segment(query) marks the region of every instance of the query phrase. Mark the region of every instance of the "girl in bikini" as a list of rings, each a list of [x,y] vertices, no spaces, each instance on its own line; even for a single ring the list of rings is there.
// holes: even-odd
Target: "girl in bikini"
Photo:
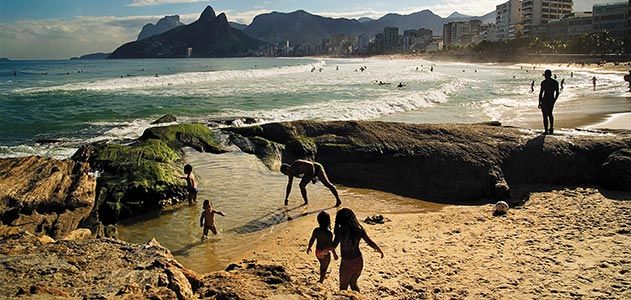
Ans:
[[[334,250],[328,249],[331,245],[333,238],[333,234],[330,229],[331,220],[329,214],[323,211],[318,214],[317,219],[319,226],[313,230],[308,246],[307,253],[310,253],[313,244],[317,239],[315,254],[320,264],[320,277],[319,282],[322,283],[325,279],[327,270],[331,260],[331,251],[335,260],[339,258]]]

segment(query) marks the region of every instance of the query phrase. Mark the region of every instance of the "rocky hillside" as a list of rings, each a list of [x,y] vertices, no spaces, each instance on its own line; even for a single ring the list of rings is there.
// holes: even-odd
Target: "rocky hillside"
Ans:
[[[438,201],[469,203],[482,199],[506,199],[510,194],[512,185],[518,184],[597,185],[612,189],[631,189],[631,132],[621,132],[614,134],[603,132],[575,131],[571,134],[546,136],[524,129],[485,125],[425,125],[354,121],[326,122],[301,121],[289,123],[277,123],[258,126],[227,129],[236,134],[231,138],[243,151],[259,155],[269,167],[278,167],[280,158],[287,163],[299,158],[313,159],[324,164],[333,181],[347,185],[375,189],[413,197]]]
[[[213,9],[209,5],[203,12],[198,20],[188,25],[180,26],[164,33],[141,40],[122,45],[108,57],[112,59],[133,58],[172,58],[187,57],[188,49],[192,48],[191,57],[235,57],[253,55],[260,47],[266,45],[263,41],[253,38],[229,25],[225,14],[216,15]]]
[[[137,41],[139,41],[153,36],[158,35],[180,26],[185,25],[184,23],[180,22],[180,15],[174,15],[172,16],[166,16],[161,19],[155,24],[149,23],[143,26],[138,36]]]

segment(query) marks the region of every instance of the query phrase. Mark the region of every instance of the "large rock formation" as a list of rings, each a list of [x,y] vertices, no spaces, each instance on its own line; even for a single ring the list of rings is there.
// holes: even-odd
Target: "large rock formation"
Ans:
[[[279,299],[294,299],[303,298],[307,295],[315,295],[308,298],[320,299],[324,298],[322,291],[314,286],[293,283],[292,279],[284,267],[276,265],[263,265],[252,262],[234,264],[226,271],[216,272],[203,276],[184,267],[174,259],[169,250],[161,246],[157,241],[153,240],[141,245],[110,239],[88,239],[53,241],[49,238],[39,238],[27,233],[19,233],[0,239],[0,298],[31,297],[38,299],[62,298],[103,299],[123,298],[128,299],[266,299],[275,296]]]
[[[139,34],[137,40],[138,41],[157,35],[161,34],[170,30],[177,27],[185,25],[184,23],[180,22],[180,15],[174,15],[172,16],[166,16],[159,20],[155,25],[151,23],[144,25]]]
[[[21,230],[27,230],[36,234],[44,234],[56,238],[61,238],[77,228],[81,223],[87,219],[94,206],[96,179],[87,173],[88,165],[68,160],[60,160],[32,156],[28,157],[0,159],[0,219],[5,226],[12,227]]]
[[[254,55],[259,48],[265,45],[263,41],[253,38],[229,25],[225,14],[216,15],[209,5],[203,12],[198,20],[188,25],[180,26],[161,34],[123,45],[114,51],[108,58],[172,58],[187,57],[190,47],[190,57],[234,57]]]
[[[116,223],[120,219],[138,215],[163,208],[178,203],[187,197],[185,181],[181,179],[183,167],[181,153],[181,147],[191,147],[204,152],[220,153],[224,151],[218,142],[214,139],[214,135],[205,124],[182,124],[163,127],[153,127],[146,130],[140,139],[129,144],[123,144],[99,142],[83,146],[72,156],[75,161],[89,163],[91,168],[99,173],[97,188],[96,207],[93,217],[106,224]]]
[[[622,167],[628,164],[625,153],[615,151],[631,148],[631,134],[623,132],[616,134],[578,132],[574,135],[543,136],[523,129],[484,125],[422,125],[356,121],[324,122],[300,121],[289,123],[277,123],[258,126],[226,129],[229,131],[248,138],[250,143],[244,142],[238,135],[231,138],[238,146],[267,160],[273,160],[276,154],[267,147],[247,147],[253,145],[264,145],[261,140],[267,141],[269,145],[281,144],[282,158],[287,163],[299,158],[314,159],[324,164],[327,172],[333,181],[348,185],[376,189],[428,200],[469,203],[483,198],[504,199],[510,195],[510,185],[517,184],[593,185],[600,184],[609,187],[630,189],[622,183],[628,182],[630,174]],[[279,165],[267,162],[268,166]]]

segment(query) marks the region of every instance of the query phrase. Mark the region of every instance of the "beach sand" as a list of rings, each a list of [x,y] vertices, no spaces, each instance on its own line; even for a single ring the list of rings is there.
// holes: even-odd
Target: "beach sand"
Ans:
[[[381,246],[385,253],[383,260],[363,243],[364,270],[359,282],[361,294],[349,293],[360,299],[417,299],[422,298],[445,299],[553,299],[586,298],[631,299],[631,193],[607,193],[591,188],[559,189],[538,186],[517,188],[514,194],[521,195],[527,200],[521,208],[512,208],[506,216],[492,217],[493,205],[473,206],[444,206],[434,211],[418,213],[384,214],[390,221],[384,224],[370,225],[362,223],[368,234]],[[337,288],[339,261],[332,261],[329,277],[324,284],[317,284],[317,263],[314,256],[305,253],[310,232],[317,225],[314,214],[288,222],[285,227],[269,235],[266,240],[243,257],[264,264],[282,265],[288,270],[294,295],[284,296],[297,299],[305,298],[328,299],[343,298]],[[360,219],[380,211],[365,211],[357,214]],[[334,220],[336,209],[328,209]]]
[[[603,122],[598,123],[588,126],[590,128],[597,128],[618,129],[622,129],[631,130],[631,113],[620,113],[616,114],[609,115]]]

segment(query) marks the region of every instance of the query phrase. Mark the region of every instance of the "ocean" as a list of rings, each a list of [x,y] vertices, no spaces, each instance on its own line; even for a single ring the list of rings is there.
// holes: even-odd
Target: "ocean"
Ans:
[[[417,123],[472,123],[496,120],[506,125],[539,127],[540,117],[537,107],[537,89],[544,67],[551,67],[559,80],[565,79],[565,85],[557,105],[557,112],[569,112],[578,119],[591,115],[631,111],[631,104],[621,72],[597,71],[558,66],[507,65],[455,63],[388,59],[252,58],[183,59],[36,61],[0,62],[0,157],[35,155],[68,158],[84,143],[102,140],[121,140],[139,137],[153,120],[165,114],[174,114],[182,122],[228,117],[252,117],[261,122],[286,121],[303,119],[322,120],[378,120]],[[278,172],[271,172],[254,156],[236,151],[220,155],[201,153],[186,149],[185,160],[193,166],[200,188],[197,204],[159,215],[151,215],[121,222],[118,227],[122,240],[142,243],[154,238],[172,251],[176,258],[186,266],[199,272],[223,269],[229,263],[246,256],[256,244],[265,240],[273,230],[282,230],[288,219],[313,218],[321,209],[332,208],[335,198],[320,184],[309,187],[310,206],[303,206],[298,187],[294,187],[288,208],[282,205],[287,178]],[[386,214],[435,210],[442,206],[377,191],[337,186],[345,207],[350,207],[361,216],[368,211],[379,211]],[[215,208],[226,213],[226,217],[215,217],[220,234],[203,243],[198,223],[203,199],[213,200]],[[598,79],[597,91],[592,90],[591,79],[595,75]],[[531,93],[531,81],[535,81],[535,92]]]
[[[57,157],[68,157],[83,143],[92,141],[131,138],[139,136],[152,120],[169,112],[184,121],[200,121],[220,117],[254,117],[261,122],[284,121],[303,119],[326,120],[374,119],[419,123],[471,123],[496,120],[508,125],[523,125],[540,118],[536,107],[536,94],[543,67],[505,65],[432,62],[419,60],[285,58],[232,58],[224,59],[69,60],[65,61],[0,61],[0,157],[36,154]],[[625,97],[626,85],[620,72],[596,72],[586,69],[573,69],[566,66],[553,66],[559,81],[565,78],[565,88],[559,100],[560,105],[567,103],[581,112],[604,113],[613,110],[628,111],[629,104]],[[580,103],[587,98],[614,98],[617,104],[602,111],[603,104]],[[595,75],[598,79],[598,90],[592,92],[590,79]],[[530,93],[530,83],[535,80],[535,93]],[[401,81],[403,88],[396,88]],[[611,106],[608,99],[604,106]]]

